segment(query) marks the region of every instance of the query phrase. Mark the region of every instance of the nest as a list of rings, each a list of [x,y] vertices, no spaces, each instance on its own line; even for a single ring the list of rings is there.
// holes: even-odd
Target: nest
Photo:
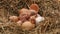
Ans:
[[[50,34],[48,33],[53,34],[59,34],[59,29],[60,31],[59,27],[60,29],[60,1],[54,0],[33,0],[35,1],[29,0],[1,0],[0,3],[1,4],[0,7],[0,34]],[[35,28],[30,31],[26,31],[21,29],[20,27],[15,24],[17,23],[10,22],[8,18],[9,18],[10,15],[14,15],[18,16],[18,13],[17,13],[19,9],[20,9],[24,7],[29,9],[29,6],[33,3],[34,3],[38,4],[40,8],[39,13],[39,14],[45,18],[45,20],[41,22],[40,23],[37,27],[36,25],[36,28]]]

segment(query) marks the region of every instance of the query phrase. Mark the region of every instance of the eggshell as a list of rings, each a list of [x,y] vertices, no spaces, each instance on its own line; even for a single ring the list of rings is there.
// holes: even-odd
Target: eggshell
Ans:
[[[37,16],[35,20],[36,20],[36,24],[39,24],[40,22],[45,20],[43,16],[42,18],[38,13]]]
[[[33,24],[29,21],[27,21],[22,24],[22,29],[27,30],[32,30],[35,26],[35,24]]]
[[[38,23],[44,20],[44,17],[37,17],[36,19],[36,23]]]

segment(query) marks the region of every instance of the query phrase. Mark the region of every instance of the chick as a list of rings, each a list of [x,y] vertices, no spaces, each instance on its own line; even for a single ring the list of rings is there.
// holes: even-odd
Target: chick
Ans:
[[[29,10],[31,14],[30,13],[30,17],[29,20],[32,21],[30,22],[35,24],[36,23],[35,19],[37,16],[37,12],[34,10]]]
[[[23,9],[20,10],[19,19],[23,21],[25,21],[29,19],[30,15],[30,13],[28,9],[23,8]]]
[[[31,16],[35,16],[35,22],[37,26],[39,23],[44,20],[44,17],[42,17],[38,14],[38,11],[39,11],[39,6],[37,4],[33,4],[30,6],[30,12],[32,12],[33,13],[33,15],[31,14]],[[31,19],[33,19],[32,17]],[[36,13],[34,14],[34,13]]]

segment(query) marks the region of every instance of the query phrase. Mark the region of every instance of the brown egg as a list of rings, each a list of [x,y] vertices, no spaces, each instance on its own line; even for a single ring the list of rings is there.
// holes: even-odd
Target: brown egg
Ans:
[[[18,26],[21,26],[22,25],[22,21],[19,20],[17,23]]]
[[[38,14],[39,8],[40,7],[36,4],[32,4],[30,7],[30,11],[31,9],[36,11]]]
[[[16,16],[10,16],[9,19],[14,22],[17,22],[18,21],[18,17]]]
[[[22,25],[22,29],[27,30],[32,30],[35,26],[35,24],[33,24],[29,21],[25,21]]]

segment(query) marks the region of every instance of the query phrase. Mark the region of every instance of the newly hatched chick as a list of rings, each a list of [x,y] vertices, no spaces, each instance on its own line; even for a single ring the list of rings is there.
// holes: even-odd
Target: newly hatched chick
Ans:
[[[39,6],[36,4],[32,4],[30,7],[30,12],[32,12],[33,13],[32,11],[35,11],[33,12],[37,14],[32,15],[35,16],[36,16],[35,21],[37,26],[42,20],[43,22],[44,18],[45,17],[41,17],[38,13],[39,9]],[[32,17],[31,19],[33,19]]]
[[[22,27],[21,25],[22,29],[27,30],[32,30],[35,26],[35,24],[33,24],[29,21],[25,21],[22,25]]]
[[[29,20],[32,21],[30,22],[35,24],[36,23],[35,19],[37,15],[36,11],[34,10],[29,10],[31,13]]]

